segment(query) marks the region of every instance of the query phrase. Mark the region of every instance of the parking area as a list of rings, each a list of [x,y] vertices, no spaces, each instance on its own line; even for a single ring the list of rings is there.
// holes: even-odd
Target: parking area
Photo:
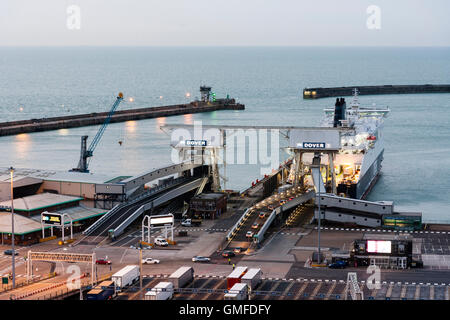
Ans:
[[[263,279],[260,283],[251,293],[250,300],[345,300],[346,284],[344,281],[294,280],[275,280]],[[449,286],[444,285],[424,284],[381,283],[379,288],[374,289],[370,289],[363,283],[359,283],[364,294],[364,300],[449,300]],[[227,291],[226,279],[217,277],[195,277],[193,282],[184,288],[176,291],[173,296],[173,300],[223,300],[223,296]],[[132,287],[120,294],[117,298],[121,300],[125,299],[134,300],[140,299],[139,289],[139,282]],[[164,281],[164,277],[148,277],[144,278],[143,285],[144,291],[149,290],[160,281]]]

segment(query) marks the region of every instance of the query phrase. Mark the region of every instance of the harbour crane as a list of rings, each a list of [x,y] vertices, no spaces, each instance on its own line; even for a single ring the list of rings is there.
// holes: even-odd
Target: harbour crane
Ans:
[[[103,135],[104,132],[110,121],[112,116],[122,100],[123,100],[123,93],[119,91],[119,93],[105,120],[99,129],[97,133],[91,143],[88,149],[86,149],[88,135],[81,136],[81,146],[80,159],[77,168],[74,168],[68,171],[72,172],[80,172],[87,173],[89,172],[88,167],[88,162],[89,158],[93,156],[93,153]]]

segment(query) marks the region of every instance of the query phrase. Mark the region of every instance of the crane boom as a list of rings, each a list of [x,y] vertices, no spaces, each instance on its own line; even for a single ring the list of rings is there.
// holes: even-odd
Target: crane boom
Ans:
[[[80,158],[77,169],[76,167],[69,171],[76,172],[82,172],[86,173],[89,172],[88,167],[88,159],[93,156],[93,153],[98,144],[101,139],[106,128],[110,122],[112,116],[122,100],[123,100],[123,95],[120,91],[105,120],[97,132],[88,149],[86,151],[86,143],[88,136],[81,136],[81,147]]]

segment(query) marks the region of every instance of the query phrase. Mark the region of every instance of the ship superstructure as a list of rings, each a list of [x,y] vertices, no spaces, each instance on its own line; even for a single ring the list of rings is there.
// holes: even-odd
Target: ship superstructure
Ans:
[[[384,119],[390,111],[388,107],[383,108],[371,107],[361,107],[358,98],[358,92],[355,88],[353,97],[348,106],[344,98],[336,98],[335,107],[325,109],[325,115],[321,122],[321,128],[335,128],[340,130],[340,147],[334,155],[334,160],[330,161],[330,156],[325,153],[321,153],[321,173],[326,185],[327,191],[342,196],[358,199],[364,198],[375,182],[380,171],[383,158],[384,148],[383,125]],[[301,157],[307,171],[313,162],[313,153],[306,153]],[[334,183],[329,176],[333,174],[330,165],[334,167]],[[312,180],[307,178],[306,183],[312,185]]]
[[[331,113],[325,108],[325,116],[321,124],[324,127],[335,127],[350,128],[354,130],[344,131],[341,134],[341,149],[337,154],[335,163],[337,190],[337,194],[344,194],[349,197],[354,198],[363,198],[375,181],[381,169],[381,164],[383,159],[384,147],[383,124],[384,119],[389,113],[389,108],[361,107],[358,98],[358,92],[355,88],[352,100],[347,108],[344,98],[337,98],[335,105],[334,112]]]

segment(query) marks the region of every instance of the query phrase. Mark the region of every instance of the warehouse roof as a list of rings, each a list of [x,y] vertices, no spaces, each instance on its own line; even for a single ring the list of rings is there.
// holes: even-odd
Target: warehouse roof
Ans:
[[[19,214],[15,214],[14,217],[15,220],[14,229],[16,235],[20,235],[29,233],[41,230],[40,215],[35,216],[31,218],[25,217]],[[86,219],[104,214],[108,211],[104,209],[90,208],[81,205],[79,206],[57,211],[61,214],[65,213],[69,214],[72,219],[74,223]],[[11,233],[11,212],[0,212],[0,233]],[[45,228],[50,228],[50,226],[46,226]]]
[[[43,209],[66,203],[75,202],[82,200],[83,198],[50,193],[41,193],[35,195],[14,199],[14,210],[19,211],[32,211],[40,209]],[[9,200],[4,201],[0,202],[0,207],[11,207],[11,201]]]
[[[19,215],[14,214],[14,230],[16,235],[26,234],[32,231],[38,230],[41,228],[41,224],[32,219]],[[11,233],[11,212],[0,212],[0,233]]]
[[[93,173],[70,172],[68,171],[44,170],[37,169],[19,168],[15,168],[13,177],[14,179],[14,184],[24,178],[28,177],[40,180],[57,181],[71,182],[88,183],[102,184],[108,181],[115,180],[120,177],[108,175]],[[5,167],[0,167],[0,182],[10,182],[10,172],[9,168]]]

